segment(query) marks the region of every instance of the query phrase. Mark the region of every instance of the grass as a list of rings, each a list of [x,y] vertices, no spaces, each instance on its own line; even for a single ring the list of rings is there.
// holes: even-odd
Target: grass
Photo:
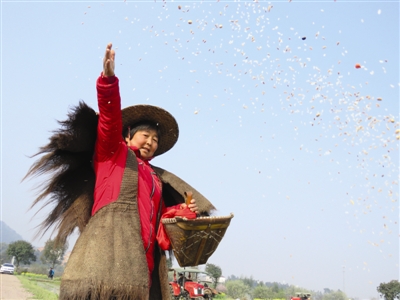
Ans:
[[[17,275],[17,277],[21,282],[23,287],[28,291],[34,295],[32,299],[51,300],[57,300],[58,298],[60,283],[60,278],[55,278],[52,280],[48,279],[46,275],[34,274],[30,273],[26,273],[23,275]]]

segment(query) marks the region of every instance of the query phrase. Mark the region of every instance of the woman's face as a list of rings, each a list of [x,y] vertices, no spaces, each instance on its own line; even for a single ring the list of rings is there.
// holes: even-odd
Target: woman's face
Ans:
[[[158,147],[158,136],[156,131],[151,129],[147,129],[149,130],[138,130],[130,140],[127,136],[125,139],[126,141],[128,146],[133,146],[139,149],[142,158],[145,159],[149,159],[154,156],[154,154]]]

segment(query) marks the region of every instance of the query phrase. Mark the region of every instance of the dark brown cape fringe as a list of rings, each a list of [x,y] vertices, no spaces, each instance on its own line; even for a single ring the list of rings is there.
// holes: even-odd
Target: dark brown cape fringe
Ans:
[[[38,196],[34,201],[31,208],[44,201],[43,205],[39,210],[50,204],[54,206],[47,218],[40,224],[37,235],[44,234],[50,227],[55,226],[54,231],[58,230],[56,238],[57,243],[64,244],[76,227],[82,232],[90,217],[93,204],[93,196],[95,176],[92,166],[92,159],[97,132],[98,116],[94,110],[81,101],[78,106],[73,107],[65,121],[59,121],[61,129],[54,131],[49,143],[40,149],[34,156],[45,154],[33,164],[24,178],[48,174],[50,179],[42,185]]]

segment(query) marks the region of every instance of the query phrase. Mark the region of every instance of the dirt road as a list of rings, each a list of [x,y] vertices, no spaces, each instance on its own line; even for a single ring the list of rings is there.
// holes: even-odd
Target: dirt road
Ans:
[[[0,274],[0,299],[9,300],[15,299],[20,300],[32,299],[33,295],[29,292],[25,291],[17,277],[16,277],[12,275]]]

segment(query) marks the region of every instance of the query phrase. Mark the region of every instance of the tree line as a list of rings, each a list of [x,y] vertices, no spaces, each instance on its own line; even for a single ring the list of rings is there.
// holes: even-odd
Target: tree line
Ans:
[[[68,247],[67,243],[63,245],[56,245],[54,240],[49,239],[45,244],[43,251],[39,251],[33,247],[31,243],[21,240],[16,241],[9,244],[1,243],[0,247],[0,251],[1,263],[11,262],[14,257],[14,263],[17,273],[20,273],[22,266],[27,266],[39,260],[42,262],[41,266],[36,266],[36,270],[43,270],[37,273],[47,273],[47,268],[51,267],[53,269],[61,265]]]
[[[218,279],[221,275],[222,271],[220,267],[216,265],[207,263],[205,271],[210,274],[218,291],[222,292],[231,298],[243,300],[254,299],[289,299],[298,293],[311,294],[311,299],[316,300],[346,300],[350,299],[342,290],[333,290],[326,288],[322,291],[315,291],[287,284],[283,284],[275,282],[265,282],[258,280],[256,280],[252,277],[239,277],[232,275],[228,277],[224,284],[218,284]],[[385,300],[393,300],[400,299],[400,282],[397,280],[393,280],[388,283],[381,283],[376,289]]]

